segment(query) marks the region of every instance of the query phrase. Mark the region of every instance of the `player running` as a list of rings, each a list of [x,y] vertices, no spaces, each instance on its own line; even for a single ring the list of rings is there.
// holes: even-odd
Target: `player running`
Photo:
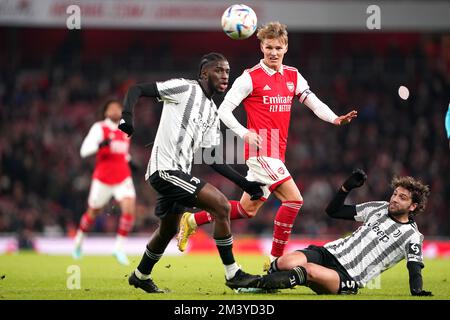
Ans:
[[[257,288],[268,289],[278,289],[289,288],[299,285],[304,285],[309,287],[318,294],[355,294],[370,281],[405,258],[409,274],[410,293],[415,296],[432,296],[431,292],[423,290],[423,281],[420,269],[424,268],[422,250],[423,236],[418,230],[414,217],[425,209],[429,188],[411,177],[404,177],[394,178],[391,184],[393,191],[389,202],[381,201],[373,201],[355,205],[344,205],[345,199],[351,190],[364,184],[367,175],[361,170],[355,170],[345,182],[326,209],[327,214],[333,218],[359,221],[364,223],[349,236],[327,243],[323,247],[313,246],[284,255],[271,263],[270,274],[263,276]]]
[[[244,71],[242,75],[238,77],[229,91],[219,109],[219,117],[225,124],[245,141],[245,157],[248,168],[247,179],[251,181],[258,181],[265,184],[263,197],[255,201],[251,200],[249,194],[244,193],[239,201],[230,201],[231,209],[231,219],[251,218],[256,215],[259,209],[264,203],[272,192],[282,203],[275,216],[272,247],[270,255],[270,262],[282,255],[289,238],[296,217],[303,203],[303,199],[285,164],[285,155],[292,103],[294,98],[298,99],[308,107],[322,120],[338,125],[347,124],[358,115],[355,110],[343,116],[338,117],[321,101],[311,91],[306,80],[302,76],[297,69],[281,64],[288,47],[288,37],[286,27],[278,22],[271,22],[259,29],[257,36],[260,41],[260,47],[264,58],[254,67]],[[180,223],[180,232],[178,236],[178,246],[181,251],[185,250],[190,235],[194,233],[198,226],[211,222],[214,218],[206,211],[202,211],[195,214],[185,213]],[[233,115],[233,110],[242,102],[247,114],[247,128],[241,125]]]
[[[82,245],[85,234],[95,222],[95,218],[101,213],[103,207],[113,198],[120,203],[121,213],[113,255],[122,265],[130,265],[124,249],[124,243],[134,224],[135,218],[135,191],[131,175],[129,164],[130,157],[129,152],[129,139],[125,133],[118,129],[118,124],[121,116],[122,108],[121,103],[115,100],[110,100],[105,103],[103,110],[105,119],[93,125],[82,143],[80,153],[83,158],[96,154],[96,163],[92,178],[88,201],[88,210],[82,215],[75,239],[75,246],[71,256],[76,259],[80,259],[82,255]]]
[[[177,234],[179,221],[186,207],[198,207],[211,213],[215,219],[213,236],[225,269],[226,285],[233,288],[255,284],[260,277],[248,274],[241,270],[235,261],[232,250],[233,238],[231,234],[229,218],[230,206],[226,197],[212,185],[190,174],[194,153],[200,148],[211,148],[220,144],[220,122],[212,96],[217,93],[223,93],[227,88],[230,68],[227,60],[222,54],[211,53],[202,57],[200,64],[199,80],[174,79],[163,82],[135,85],[130,88],[125,99],[121,123],[119,128],[130,135],[133,133],[132,116],[133,107],[141,96],[157,98],[164,103],[162,114],[145,177],[148,182],[158,192],[158,199],[155,208],[155,214],[161,219],[161,223],[147,244],[146,250],[138,266],[129,276],[129,284],[150,293],[164,292],[158,288],[151,278],[152,269],[162,256],[169,242]],[[262,195],[261,183],[248,181],[227,165],[214,163],[210,167],[234,182],[251,195],[258,198]]]

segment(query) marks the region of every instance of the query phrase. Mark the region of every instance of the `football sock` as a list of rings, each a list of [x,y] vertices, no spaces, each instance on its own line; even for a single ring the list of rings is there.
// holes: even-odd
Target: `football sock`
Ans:
[[[288,271],[281,271],[272,273],[268,275],[263,276],[260,284],[262,288],[269,289],[281,289],[292,288],[298,285],[305,285],[306,283],[307,275],[306,271],[304,267],[300,266]]]
[[[95,218],[90,216],[86,211],[81,218],[79,226],[79,230],[83,231],[81,232],[85,232],[89,231],[93,224],[95,220]]]
[[[152,271],[153,267],[160,259],[163,255],[163,253],[156,253],[151,251],[147,246],[142,258],[137,268],[139,272],[145,275],[149,275]],[[135,275],[138,276],[138,274]]]
[[[225,266],[233,265],[235,262],[232,250],[233,243],[233,239],[232,235],[227,235],[229,236],[214,239],[221,258],[222,262]]]
[[[230,220],[241,219],[246,218],[250,218],[250,216],[249,215],[241,205],[239,201],[234,200],[230,200],[232,201],[229,201],[231,207],[230,216]],[[195,220],[195,225],[194,225],[192,220],[188,222],[193,226],[199,226],[204,224],[211,223],[214,219],[214,217],[209,213],[205,211],[201,211],[193,215]]]
[[[294,222],[299,211],[304,201],[284,201],[278,211],[275,217],[274,224],[273,240],[272,244],[271,257],[279,257],[283,254],[285,246],[288,242],[289,238]]]
[[[228,280],[234,277],[236,273],[240,268],[237,264],[236,262],[230,265],[225,265],[225,275],[227,280]]]
[[[120,218],[119,222],[118,235],[125,237],[127,237],[129,233],[133,229],[135,218],[136,217],[132,214],[127,213],[123,213]]]
[[[124,249],[124,245],[123,247],[125,240],[128,238],[123,236],[122,236],[118,234],[116,237],[115,248],[115,250],[118,250],[123,251]]]
[[[82,230],[78,229],[75,237],[75,245],[76,247],[80,247],[82,244],[84,237],[84,232]]]

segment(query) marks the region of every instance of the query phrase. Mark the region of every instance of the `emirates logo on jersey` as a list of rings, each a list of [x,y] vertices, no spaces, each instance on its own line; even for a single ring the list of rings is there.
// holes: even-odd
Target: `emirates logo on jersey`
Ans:
[[[293,92],[295,88],[295,86],[293,82],[289,81],[290,82],[286,82],[287,87],[290,92]]]
[[[277,170],[279,174],[283,175],[285,172],[285,170],[281,167],[279,168],[277,169],[279,170]]]

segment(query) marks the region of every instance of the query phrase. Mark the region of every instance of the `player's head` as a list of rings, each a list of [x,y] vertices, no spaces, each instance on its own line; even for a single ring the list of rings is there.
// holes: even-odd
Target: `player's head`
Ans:
[[[215,93],[223,93],[227,89],[230,69],[229,64],[227,60],[222,54],[213,52],[205,55],[201,58],[199,68],[199,78],[200,82],[204,85],[209,92],[207,93],[211,95]]]
[[[122,111],[122,104],[118,100],[112,99],[107,101],[106,101],[104,105],[103,106],[103,115],[105,118],[109,118],[111,121],[115,122],[119,122],[121,117]]]
[[[260,48],[263,53],[264,57],[264,63],[269,67],[274,70],[279,70],[283,62],[284,55],[287,51],[288,47],[288,33],[285,25],[278,22],[270,22],[260,28],[257,33],[257,37],[260,41]]]
[[[395,216],[402,215],[416,215],[424,211],[428,197],[430,193],[429,187],[418,180],[408,176],[406,177],[396,177],[392,180],[391,185],[394,191],[390,199],[388,211],[391,214]]]

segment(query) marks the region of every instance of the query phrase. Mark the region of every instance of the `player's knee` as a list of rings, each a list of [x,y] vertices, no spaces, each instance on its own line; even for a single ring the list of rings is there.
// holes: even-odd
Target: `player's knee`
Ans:
[[[306,263],[303,267],[305,268],[307,275],[308,282],[309,281],[314,281],[320,277],[320,276],[318,273],[318,272],[317,268],[313,267],[315,266],[309,263]]]
[[[295,253],[289,253],[287,254],[282,256],[277,259],[277,268],[280,270],[290,270],[302,264],[296,256]]]
[[[178,226],[176,225],[172,226],[166,226],[162,228],[161,227],[158,229],[158,233],[161,238],[166,239],[170,239],[174,237],[177,234],[178,230]]]
[[[228,219],[230,211],[231,211],[231,206],[228,200],[223,196],[218,200],[214,209],[215,217],[218,220],[223,220]]]
[[[242,203],[239,204],[241,205],[243,210],[244,210],[245,214],[248,218],[253,218],[257,213],[260,206],[256,205],[251,205],[245,204],[247,205],[242,205]]]

